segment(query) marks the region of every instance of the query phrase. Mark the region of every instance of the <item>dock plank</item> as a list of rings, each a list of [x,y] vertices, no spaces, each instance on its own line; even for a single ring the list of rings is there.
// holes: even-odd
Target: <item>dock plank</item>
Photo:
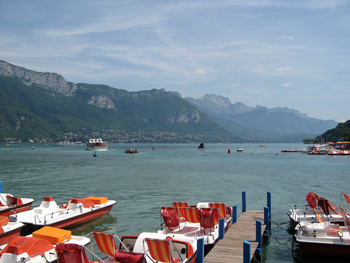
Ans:
[[[206,256],[204,259],[204,263],[215,263],[220,262],[224,263],[228,262],[233,263],[243,263],[243,242],[247,241],[251,243],[251,257],[252,259],[258,246],[258,242],[256,242],[256,220],[260,220],[263,224],[264,220],[264,211],[249,210],[241,214],[237,221],[237,223],[233,224],[225,234],[224,239],[218,241],[218,242],[210,252]],[[267,226],[262,224],[262,225],[262,234]]]

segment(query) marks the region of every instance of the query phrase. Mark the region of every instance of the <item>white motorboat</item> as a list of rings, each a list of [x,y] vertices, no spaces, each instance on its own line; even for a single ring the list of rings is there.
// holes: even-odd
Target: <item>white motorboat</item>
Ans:
[[[16,214],[11,216],[16,220],[26,225],[26,232],[38,229],[44,226],[51,226],[59,228],[69,227],[75,225],[97,218],[109,212],[116,203],[114,200],[109,200],[105,197],[100,197],[90,196],[86,198],[73,198],[64,205],[58,206],[52,197],[47,197],[41,202],[40,206],[28,211]]]
[[[87,149],[88,150],[103,151],[107,151],[109,146],[107,142],[102,142],[104,141],[100,138],[96,138],[98,139],[92,138],[94,139],[89,139],[89,141],[86,145]]]
[[[237,149],[237,152],[243,152],[243,150],[244,150],[242,146],[238,147],[237,147],[236,151]]]

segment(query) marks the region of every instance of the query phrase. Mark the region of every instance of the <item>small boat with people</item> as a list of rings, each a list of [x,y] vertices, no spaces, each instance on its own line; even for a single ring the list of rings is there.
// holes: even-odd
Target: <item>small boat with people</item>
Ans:
[[[89,139],[89,141],[86,145],[88,151],[89,150],[91,149],[97,151],[107,151],[109,146],[107,142],[105,142],[100,138],[96,138],[98,139],[92,138],[94,139]]]
[[[30,210],[10,216],[10,220],[17,221],[25,224],[25,232],[27,233],[33,230],[39,229],[45,226],[51,226],[59,228],[62,228],[80,224],[99,217],[105,214],[109,213],[116,201],[110,200],[106,197],[100,197],[91,196],[84,198],[72,198],[65,204],[58,206],[52,197],[45,197],[40,206]]]
[[[286,150],[281,150],[281,152],[285,153],[289,152],[287,153],[294,152],[301,152],[301,150],[293,149],[294,148],[290,148]]]
[[[9,217],[5,216],[0,216],[0,246],[1,246],[8,243],[9,242],[14,238],[20,235],[21,230],[24,225],[24,224],[17,222],[11,222],[9,221]]]
[[[125,149],[125,153],[132,154],[134,154],[138,153],[137,149]]]
[[[0,263],[16,263],[20,262],[35,263],[50,263],[57,262],[59,254],[66,253],[59,250],[59,246],[71,246],[71,248],[75,246],[87,246],[90,242],[89,238],[70,235],[72,231],[46,226],[41,229],[34,232],[30,235],[26,236],[17,236],[1,247],[0,256]],[[67,261],[58,261],[61,262],[74,262],[71,260]]]
[[[34,200],[35,199],[27,198],[23,198],[17,197],[7,193],[0,193],[0,216],[8,216],[13,214],[22,212],[26,211],[30,209]]]

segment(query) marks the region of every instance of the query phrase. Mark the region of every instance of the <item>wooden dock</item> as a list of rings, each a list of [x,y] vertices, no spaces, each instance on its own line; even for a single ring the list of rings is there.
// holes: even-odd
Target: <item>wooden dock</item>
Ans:
[[[218,242],[210,252],[206,256],[204,259],[204,263],[215,263],[219,262],[223,263],[227,262],[228,263],[243,263],[243,242],[246,241],[250,242],[251,246],[251,252],[250,254],[252,259],[258,246],[258,242],[256,242],[256,220],[260,220],[262,223],[262,235],[264,232],[266,227],[263,223],[264,223],[264,211],[257,211],[249,210],[241,214],[237,221],[237,223],[233,224],[225,234],[224,239],[218,241]]]

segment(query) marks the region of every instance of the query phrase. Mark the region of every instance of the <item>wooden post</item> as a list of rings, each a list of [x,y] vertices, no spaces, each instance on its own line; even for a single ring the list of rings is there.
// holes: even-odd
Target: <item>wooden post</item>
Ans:
[[[243,191],[242,194],[242,213],[245,212],[246,212],[246,191]]]
[[[237,214],[237,206],[233,206],[232,209],[233,214],[232,217],[232,223],[237,223],[237,217],[238,219]]]
[[[243,263],[251,263],[251,257],[250,253],[251,249],[251,245],[250,242],[246,241],[244,241],[243,244]]]
[[[197,240],[197,257],[196,262],[199,263],[204,263],[204,238],[202,237]]]
[[[258,246],[256,250],[258,251],[260,257],[262,253],[262,224],[263,223],[259,220],[256,220],[256,242],[259,242]]]

